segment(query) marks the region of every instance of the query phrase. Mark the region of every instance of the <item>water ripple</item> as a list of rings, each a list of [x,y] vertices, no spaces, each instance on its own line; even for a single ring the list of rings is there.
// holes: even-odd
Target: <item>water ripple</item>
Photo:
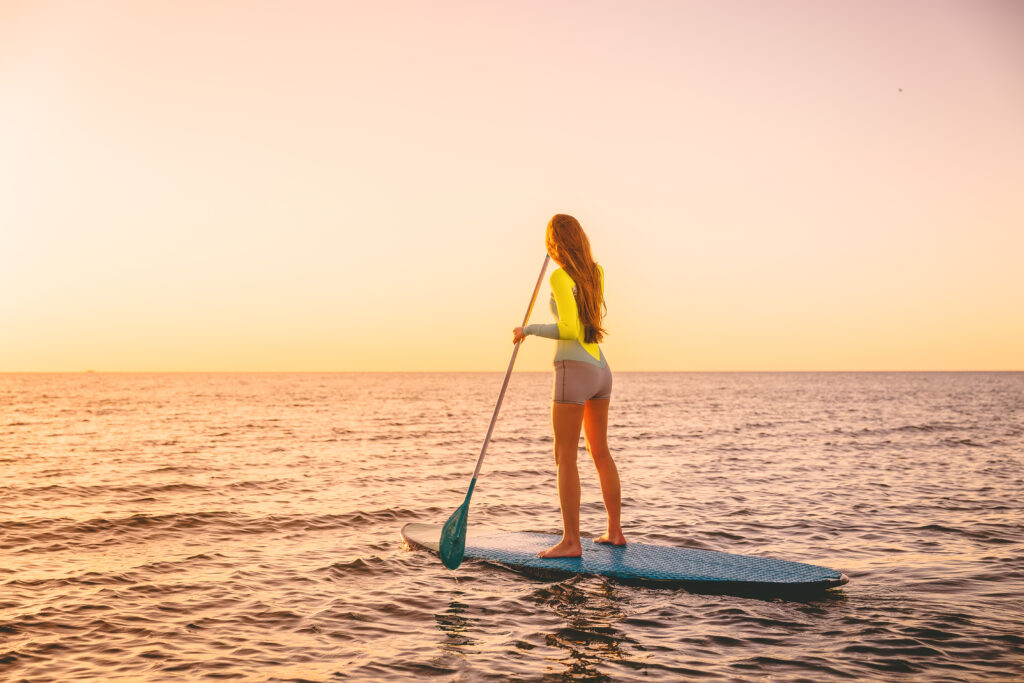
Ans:
[[[623,481],[627,534],[636,541],[764,555],[837,567],[853,578],[843,590],[799,599],[697,594],[586,577],[540,580],[473,561],[450,573],[429,553],[402,548],[396,532],[407,521],[443,521],[461,503],[501,378],[493,375],[0,375],[0,675],[15,680],[173,680],[216,677],[284,681],[401,680],[420,675],[456,680],[824,679],[1007,680],[1024,677],[1024,617],[1013,607],[1024,600],[1024,377],[1020,373],[936,374],[642,374],[617,373],[610,436]],[[558,532],[559,520],[549,429],[550,376],[514,374],[473,501],[469,523],[493,528]],[[592,465],[581,449],[583,532],[602,532],[603,508]]]

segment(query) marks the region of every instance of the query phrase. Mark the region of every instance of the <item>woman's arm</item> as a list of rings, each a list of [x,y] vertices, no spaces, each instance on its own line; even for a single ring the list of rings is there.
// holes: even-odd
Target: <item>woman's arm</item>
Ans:
[[[546,324],[532,324],[523,329],[526,335],[535,335],[553,339],[571,340],[576,338],[579,334],[579,317],[572,289],[573,285],[572,280],[564,270],[559,268],[552,273],[549,280],[555,300],[556,307],[558,314],[558,322]]]

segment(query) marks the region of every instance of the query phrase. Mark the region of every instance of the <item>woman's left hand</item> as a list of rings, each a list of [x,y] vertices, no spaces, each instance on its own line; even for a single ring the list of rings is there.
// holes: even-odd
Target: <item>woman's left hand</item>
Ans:
[[[517,343],[525,339],[526,335],[525,335],[523,327],[517,327],[513,329],[513,343]]]

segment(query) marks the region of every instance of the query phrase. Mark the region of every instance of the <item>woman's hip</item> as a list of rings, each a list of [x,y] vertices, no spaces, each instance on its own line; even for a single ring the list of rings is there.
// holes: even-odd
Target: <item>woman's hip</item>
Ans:
[[[610,398],[612,386],[612,373],[607,363],[600,365],[584,361],[568,360],[561,360],[554,363],[554,370],[553,401],[557,403],[569,403],[583,405],[588,400],[597,400]]]

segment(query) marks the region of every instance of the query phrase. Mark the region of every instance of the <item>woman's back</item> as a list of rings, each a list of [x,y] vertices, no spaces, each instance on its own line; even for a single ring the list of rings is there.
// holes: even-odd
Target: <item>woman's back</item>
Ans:
[[[555,352],[554,361],[570,360],[586,362],[604,367],[608,364],[598,343],[585,341],[585,327],[581,320],[576,296],[577,290],[576,284],[565,269],[559,267],[551,275],[549,279],[552,291],[550,307],[558,322],[547,324],[532,324],[527,327],[527,333],[558,340]],[[598,265],[600,292],[603,298],[604,286],[604,272],[602,266]]]

